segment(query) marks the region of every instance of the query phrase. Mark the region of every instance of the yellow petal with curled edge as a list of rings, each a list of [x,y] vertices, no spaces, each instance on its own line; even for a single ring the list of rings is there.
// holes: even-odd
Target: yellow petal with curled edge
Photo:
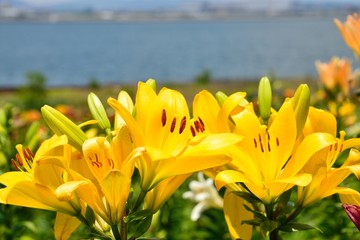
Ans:
[[[242,198],[238,196],[234,193],[231,190],[227,189],[224,196],[224,213],[226,222],[232,239],[250,240],[252,235],[252,226],[247,224],[243,224],[242,221],[247,220],[252,220],[254,215],[243,206],[246,205],[251,208],[251,205]]]
[[[248,177],[247,179],[246,175],[241,172],[232,170],[226,170],[217,174],[215,180],[215,185],[218,190],[225,186],[225,185],[233,183],[242,182],[246,183],[249,182]]]
[[[101,188],[109,205],[109,217],[111,221],[111,224],[116,224],[120,223],[128,196],[130,191],[131,183],[131,176],[124,176],[121,172],[116,170],[113,170],[109,172],[101,183]]]
[[[54,227],[54,235],[56,240],[64,240],[69,239],[72,233],[80,226],[81,222],[75,217],[71,216],[61,213],[57,213],[56,216]]]

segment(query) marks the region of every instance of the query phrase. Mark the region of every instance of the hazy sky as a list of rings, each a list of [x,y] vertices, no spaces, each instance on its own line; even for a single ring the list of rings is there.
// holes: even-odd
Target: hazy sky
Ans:
[[[225,3],[229,3],[233,2],[238,3],[244,3],[247,7],[253,8],[258,6],[262,6],[269,5],[281,7],[288,5],[293,0],[99,0],[40,0],[9,0],[15,4],[26,5],[36,7],[43,7],[54,8],[58,7],[79,8],[83,7],[84,8],[89,7],[97,9],[128,9],[157,8],[166,8],[180,6],[186,4],[190,4],[196,2],[212,2],[217,3],[221,2]],[[326,3],[355,3],[360,1],[358,0],[295,0],[298,2]]]

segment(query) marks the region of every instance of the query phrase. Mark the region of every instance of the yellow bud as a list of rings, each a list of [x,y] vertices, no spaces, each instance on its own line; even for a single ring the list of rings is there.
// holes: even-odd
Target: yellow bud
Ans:
[[[151,78],[149,78],[145,83],[149,86],[156,92],[156,88],[157,88],[156,84],[156,80],[155,80]]]
[[[261,118],[266,122],[269,118],[271,113],[272,95],[272,91],[270,81],[267,77],[262,77],[259,84],[258,91],[258,102],[260,114]]]
[[[41,108],[41,110],[42,114],[45,121],[52,131],[58,136],[65,135],[68,137],[69,144],[76,148],[77,150],[82,151],[82,145],[87,138],[86,134],[74,123],[64,115],[55,109],[47,105],[46,105]]]
[[[293,98],[292,102],[295,113],[297,127],[298,135],[301,133],[306,121],[308,115],[310,104],[310,92],[309,88],[307,84],[301,84],[297,89]]]
[[[118,99],[117,100],[127,109],[128,109],[131,114],[133,114],[135,107],[134,109],[134,104],[130,96],[127,92],[122,90],[118,95]],[[115,130],[125,124],[125,122],[121,116],[117,113],[115,113],[114,128]]]
[[[106,113],[105,109],[99,98],[93,93],[90,93],[88,96],[88,105],[91,113],[95,120],[97,120],[97,121],[99,125],[102,129],[110,129],[111,127],[111,125]]]
[[[221,91],[218,91],[215,95],[216,98],[220,106],[222,106],[228,97],[226,94]]]

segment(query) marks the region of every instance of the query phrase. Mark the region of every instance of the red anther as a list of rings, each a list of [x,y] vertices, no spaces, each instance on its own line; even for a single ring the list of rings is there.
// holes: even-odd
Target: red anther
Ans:
[[[23,162],[19,154],[16,154],[16,159],[19,165],[22,166],[23,166]]]
[[[256,149],[257,147],[257,142],[255,138],[253,139],[254,141],[254,145]]]
[[[167,121],[166,112],[164,108],[162,111],[161,121],[162,125],[163,128],[166,124],[166,119]]]
[[[181,134],[184,130],[186,126],[186,117],[184,116],[181,121],[180,123],[179,134]]]
[[[264,153],[264,148],[262,142],[260,142],[260,147],[262,152]]]
[[[279,146],[279,140],[277,136],[276,139],[276,145]]]
[[[202,126],[205,126],[201,118],[199,116],[198,118]]]
[[[269,141],[267,145],[268,145],[268,152],[272,151],[271,150],[270,143]]]
[[[190,126],[190,129],[193,137],[195,137],[196,133],[195,134],[195,130],[193,126]]]
[[[35,155],[28,146],[26,149],[26,151],[33,159],[35,156]]]
[[[11,159],[12,165],[14,166],[15,170],[20,170],[17,164],[16,165],[16,161],[13,159]]]
[[[170,129],[170,132],[173,133],[175,129],[176,123],[176,119],[175,117],[172,121]]]

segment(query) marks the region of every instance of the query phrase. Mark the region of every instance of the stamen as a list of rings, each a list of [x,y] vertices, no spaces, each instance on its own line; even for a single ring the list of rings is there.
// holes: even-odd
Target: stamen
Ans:
[[[163,128],[166,124],[166,112],[164,108],[162,111],[161,121],[162,125]]]
[[[176,118],[174,118],[171,124],[170,131],[172,133],[173,133],[175,128],[176,122]]]
[[[184,130],[186,126],[186,117],[184,116],[181,121],[180,124],[179,134],[181,134]]]
[[[28,146],[26,149],[26,151],[33,159],[35,156],[35,155]]]
[[[337,151],[338,143],[337,141],[334,146],[334,150]]]
[[[19,166],[23,166],[23,162],[19,154],[16,154],[16,159],[19,165]]]
[[[194,121],[195,128],[197,132],[200,132],[201,128],[200,130],[200,125],[199,121],[195,120],[197,121]]]
[[[270,135],[268,131],[267,134],[268,141],[270,141]]]
[[[15,160],[13,159],[11,159],[12,165],[14,166],[15,170],[19,171],[20,170]]]
[[[91,162],[92,166],[95,166],[99,168],[102,167],[102,163],[100,162],[99,162],[97,154],[95,154],[95,156],[96,160],[94,161],[89,155],[89,158]]]
[[[110,158],[106,157],[108,161],[108,164],[112,167],[110,168],[114,169],[114,161]]]
[[[330,145],[329,152],[333,151],[332,150],[332,145]]]
[[[201,118],[199,116],[198,118],[200,122],[203,127],[205,126]]]
[[[276,139],[276,145],[279,146],[279,140],[277,136]]]
[[[257,147],[257,142],[255,138],[253,139],[254,141],[254,145],[256,149]]]
[[[196,133],[195,134],[195,130],[193,126],[190,126],[190,129],[193,137],[195,137]]]
[[[260,144],[261,151],[264,153],[264,148],[262,142],[259,142]]]
[[[270,143],[269,141],[267,142],[268,148],[268,152],[272,151],[271,150]]]
[[[263,142],[262,141],[260,133],[259,132],[258,138],[259,136],[259,143]]]
[[[342,152],[343,148],[343,143],[342,145],[341,143],[339,152]]]

